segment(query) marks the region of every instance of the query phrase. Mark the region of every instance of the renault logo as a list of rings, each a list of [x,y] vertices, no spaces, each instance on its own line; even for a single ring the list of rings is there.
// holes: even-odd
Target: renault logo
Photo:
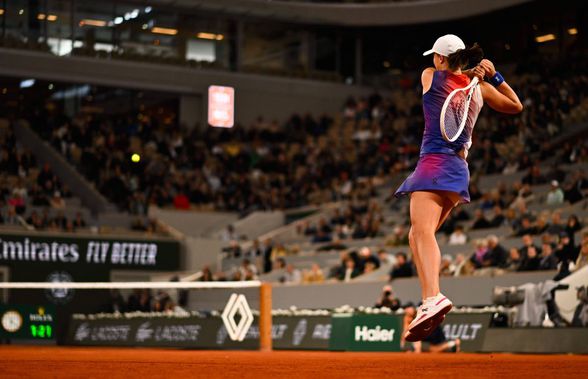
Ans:
[[[243,294],[232,294],[221,316],[226,329],[231,340],[236,341],[243,341],[249,329],[253,322],[253,316],[251,310],[245,297]],[[240,315],[239,321],[235,322],[235,317],[236,313]]]

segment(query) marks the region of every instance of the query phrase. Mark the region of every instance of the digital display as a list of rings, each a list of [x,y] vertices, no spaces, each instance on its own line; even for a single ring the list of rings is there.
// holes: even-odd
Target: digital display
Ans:
[[[12,305],[0,305],[0,337],[11,339],[36,339],[49,340],[54,339],[55,311],[52,306],[24,305]]]
[[[48,324],[41,324],[37,325],[30,325],[30,336],[33,338],[47,339],[51,339],[53,337],[52,330],[52,326]]]
[[[214,127],[219,127],[230,128],[234,126],[234,107],[235,103],[234,95],[235,91],[233,87],[217,86],[210,86],[208,90],[208,123]]]

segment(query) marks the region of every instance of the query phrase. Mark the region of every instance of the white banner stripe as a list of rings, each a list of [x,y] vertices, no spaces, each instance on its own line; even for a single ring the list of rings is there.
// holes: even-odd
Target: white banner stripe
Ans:
[[[152,289],[223,289],[229,288],[232,289],[261,287],[261,281],[228,281],[226,282],[0,282],[0,289],[139,289],[143,288]]]

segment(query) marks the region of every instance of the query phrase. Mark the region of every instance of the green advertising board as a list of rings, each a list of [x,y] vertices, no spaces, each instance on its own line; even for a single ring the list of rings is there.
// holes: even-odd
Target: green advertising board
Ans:
[[[0,337],[8,339],[52,340],[55,339],[55,311],[53,306],[21,305],[0,305]]]
[[[329,350],[364,351],[400,351],[400,341],[402,329],[402,315],[369,314],[358,313],[354,314],[334,314],[332,317],[332,331],[329,346]]]

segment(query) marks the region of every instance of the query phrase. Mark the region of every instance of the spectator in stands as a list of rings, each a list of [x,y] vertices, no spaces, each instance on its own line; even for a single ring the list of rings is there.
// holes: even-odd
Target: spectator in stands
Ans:
[[[580,170],[573,173],[569,181],[565,184],[563,189],[564,193],[564,199],[573,204],[583,199],[585,195],[584,196],[584,192],[588,187],[588,181],[584,172]]]
[[[556,205],[563,204],[564,200],[564,194],[561,188],[560,189],[559,182],[556,180],[552,180],[551,183],[551,188],[547,195],[546,200],[546,204],[549,205]]]
[[[287,265],[285,259],[282,257],[280,257],[275,260],[275,270],[285,270]]]
[[[263,263],[263,272],[266,273],[272,271],[273,262],[272,257],[273,246],[273,242],[271,238],[267,238],[264,242],[262,249]]]
[[[273,247],[271,254],[272,258],[275,259],[279,257],[283,257],[287,255],[288,255],[288,251],[284,244],[280,243],[276,243]]]
[[[557,258],[560,263],[560,270],[555,280],[560,280],[569,275],[570,273],[570,264],[576,262],[578,255],[578,253],[568,233],[564,231],[560,234],[558,242],[555,249],[555,254]]]
[[[8,200],[8,205],[14,208],[16,212],[18,215],[22,215],[25,213],[26,209],[26,203],[25,198],[23,198],[21,193],[18,191],[16,192],[12,192],[11,196]]]
[[[42,220],[41,218],[35,210],[34,209],[26,220],[27,224],[31,225],[32,226],[36,229],[43,229],[45,225],[44,225]]]
[[[500,227],[504,225],[506,219],[504,215],[503,208],[499,205],[494,205],[493,209],[494,213],[493,218],[489,221],[490,225],[490,227],[495,228],[496,228]]]
[[[464,254],[460,253],[455,256],[454,263],[455,267],[454,276],[467,276],[473,273],[475,269],[473,265],[467,257]]]
[[[522,241],[523,245],[519,250],[521,254],[522,259],[524,260],[527,255],[527,252],[529,248],[533,247],[536,251],[540,249],[534,244],[533,238],[530,234],[526,234],[522,236]]]
[[[318,231],[322,231],[325,235],[330,235],[332,232],[333,231],[331,226],[328,224],[326,219],[324,218],[320,218],[319,220],[318,227]]]
[[[317,229],[314,225],[309,222],[311,221],[306,220],[302,225],[302,231],[305,236],[313,236],[317,233]]]
[[[520,221],[517,216],[516,210],[512,208],[508,208],[506,211],[505,218],[505,224],[509,226],[516,232],[520,227]]]
[[[539,269],[541,261],[541,250],[534,246],[530,246],[526,248],[526,253],[524,257],[520,267],[519,266],[519,271],[535,271]]]
[[[359,268],[360,270],[365,271],[365,266],[370,265],[375,269],[379,268],[380,266],[380,261],[376,255],[372,254],[371,249],[368,247],[364,247],[360,249],[359,259],[360,261]]]
[[[488,249],[487,241],[484,239],[479,239],[475,241],[475,251],[470,258],[470,261],[473,265],[475,269],[477,269],[488,266],[490,261],[488,254],[489,250]]]
[[[581,246],[580,252],[577,259],[575,263],[575,269],[576,271],[588,266],[588,241],[584,241]]]
[[[401,306],[400,300],[397,297],[396,298],[391,285],[385,285],[382,290],[382,294],[374,306],[376,308],[381,308],[385,307],[390,309],[393,311],[397,311]]]
[[[222,248],[223,252],[225,252],[228,257],[238,258],[240,257],[242,253],[241,246],[238,242],[239,241],[232,240],[229,242],[229,246]]]
[[[227,225],[227,226],[223,231],[221,235],[221,240],[225,242],[236,241],[238,240],[238,236],[235,230],[233,225]]]
[[[338,279],[345,282],[349,282],[354,278],[362,274],[359,268],[357,267],[356,262],[352,257],[347,257],[345,261],[345,267],[344,271],[342,271]]]
[[[242,263],[239,268],[241,279],[242,280],[256,280],[257,278],[258,273],[257,268],[254,264],[252,264],[250,260],[246,258],[242,262]]]
[[[7,208],[6,214],[2,217],[4,218],[3,223],[7,225],[18,225],[19,221],[17,213],[14,206],[13,206],[8,205]]]
[[[86,223],[81,213],[77,211],[75,219],[73,221],[73,227],[76,229],[86,228]]]
[[[393,267],[389,274],[389,281],[391,281],[398,278],[411,277],[414,275],[413,267],[410,261],[408,261],[406,253],[402,252],[395,253],[396,261]]]
[[[455,265],[453,264],[453,260],[451,256],[451,255],[446,254],[441,257],[440,274],[442,276],[454,276],[455,274]]]
[[[581,230],[582,229],[582,225],[576,215],[570,215],[567,221],[567,223],[565,229],[566,232],[570,238],[572,244],[576,243],[575,242],[575,233]]]
[[[388,266],[393,265],[395,261],[395,257],[389,254],[388,253],[385,249],[379,249],[377,255],[381,265],[384,266]]]
[[[280,278],[280,282],[283,283],[294,284],[298,284],[302,283],[302,273],[297,268],[296,269],[292,263],[288,263],[286,266],[286,271],[282,277]]]
[[[499,238],[495,235],[490,235],[487,237],[488,251],[486,259],[487,266],[503,268],[507,265],[509,255],[505,248],[499,244]]]
[[[319,229],[313,236],[311,239],[312,244],[313,243],[320,243],[331,242],[332,240],[331,235],[326,233],[323,229]]]
[[[448,244],[451,245],[464,245],[467,243],[468,239],[467,235],[464,232],[463,226],[459,225],[456,225],[454,232],[450,234]]]
[[[153,300],[150,289],[135,289],[129,297],[127,303],[127,308],[129,312],[137,311],[142,312],[150,312],[152,309],[152,302]]]
[[[474,222],[472,226],[472,229],[482,229],[491,227],[490,223],[486,218],[484,214],[482,209],[476,209],[474,216]]]
[[[522,208],[527,206],[525,205],[532,201],[535,197],[529,184],[525,184],[515,183],[514,187],[517,191],[517,195],[510,205],[511,208],[519,208],[521,215],[526,212]]]
[[[106,307],[105,312],[110,313],[123,313],[127,311],[127,305],[119,289],[110,290],[110,300]]]
[[[215,280],[213,276],[212,272],[209,266],[205,266],[202,270],[202,274],[199,280],[200,281],[208,282],[209,281],[213,281]]]
[[[518,229],[516,235],[517,236],[533,235],[538,234],[536,227],[532,224],[530,217],[523,217],[521,221],[520,227]]]
[[[65,207],[65,202],[61,195],[60,191],[54,191],[53,196],[49,201],[52,208],[57,209],[64,209]]]
[[[510,249],[509,256],[506,267],[505,268],[510,271],[519,271],[523,261],[520,251],[516,248],[514,248],[514,247]]]
[[[549,225],[547,221],[547,216],[543,215],[542,215],[537,218],[537,219],[535,223],[534,230],[535,234],[539,235],[544,233],[548,229]]]
[[[545,177],[541,174],[540,167],[536,164],[529,168],[527,175],[523,177],[522,182],[523,184],[530,185],[537,185],[541,184],[546,183],[546,181]]]
[[[310,270],[304,272],[303,277],[303,282],[306,283],[323,283],[325,278],[322,270],[318,264],[314,263],[313,263]]]
[[[386,239],[385,245],[390,247],[403,246],[408,246],[408,233],[404,225],[399,225],[395,226],[393,230],[393,234]]]
[[[58,211],[56,215],[53,219],[53,221],[57,224],[59,228],[64,228],[68,221],[63,212],[64,211]]]
[[[542,246],[540,259],[539,266],[538,270],[553,270],[557,269],[557,256],[553,253],[553,249],[552,245],[548,243],[544,243]]]
[[[557,211],[556,211],[552,213],[551,222],[546,231],[548,233],[554,235],[559,235],[562,233],[561,232],[565,231],[565,227],[562,222],[561,219],[561,212]]]
[[[335,209],[332,216],[330,220],[330,224],[333,226],[337,226],[338,225],[340,226],[345,224],[345,217],[341,214],[341,210],[338,208],[336,209]]]

